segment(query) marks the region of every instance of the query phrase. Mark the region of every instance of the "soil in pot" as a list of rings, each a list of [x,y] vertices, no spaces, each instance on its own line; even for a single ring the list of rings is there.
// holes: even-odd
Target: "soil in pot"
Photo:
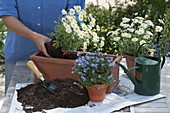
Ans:
[[[18,96],[17,100],[22,103],[23,109],[24,109],[26,113],[31,113],[37,111],[44,111],[41,109],[46,109],[46,110],[55,108],[59,107],[66,108],[72,108],[84,105],[88,103],[89,99],[87,89],[84,88],[84,89],[81,88],[76,85],[77,81],[73,80],[55,80],[50,82],[53,83],[57,85],[56,94],[58,95],[55,95],[44,88],[42,87],[41,83],[33,84],[31,84],[25,87],[18,90],[17,89],[18,95]],[[28,107],[28,106],[32,106],[33,107]]]
[[[53,46],[53,42],[55,39],[54,37],[50,42],[46,42],[45,45],[47,52],[51,57],[55,58],[59,58],[70,59],[75,60],[77,57],[77,53],[75,52],[64,52],[63,53],[62,48],[56,48]]]

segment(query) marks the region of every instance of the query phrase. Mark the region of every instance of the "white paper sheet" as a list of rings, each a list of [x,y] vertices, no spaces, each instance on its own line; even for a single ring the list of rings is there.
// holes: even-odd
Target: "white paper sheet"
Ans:
[[[147,102],[158,99],[166,97],[164,95],[160,94],[153,96],[142,96],[137,94],[132,91],[132,92],[128,94],[125,96],[120,96],[116,94],[112,93],[113,94],[106,94],[103,102],[93,102],[89,101],[89,103],[87,105],[74,108],[57,108],[49,110],[44,110],[45,112],[50,113],[109,113],[113,111],[119,110],[125,107],[134,105],[142,103]],[[23,107],[22,107],[20,102],[17,101],[17,91],[15,91],[11,105],[9,113],[26,113],[23,111]],[[19,83],[16,85],[16,89],[21,89],[19,88],[24,87],[29,84],[25,83]],[[122,78],[119,80],[126,81],[125,83],[130,82],[125,79],[127,78]],[[90,107],[89,105],[95,105],[94,107]],[[37,113],[42,113],[40,112],[34,112]],[[128,83],[128,84],[129,85],[131,83]],[[120,84],[122,85],[121,82]],[[131,87],[130,85],[129,87]]]

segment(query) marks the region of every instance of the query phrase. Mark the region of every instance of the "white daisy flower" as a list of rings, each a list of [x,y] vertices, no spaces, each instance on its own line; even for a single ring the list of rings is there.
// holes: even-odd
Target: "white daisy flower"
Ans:
[[[100,47],[103,47],[105,43],[103,42],[105,41],[101,41],[100,43]]]
[[[78,27],[77,23],[73,22],[71,22],[72,29],[73,27],[74,29],[77,25]]]
[[[152,21],[150,20],[146,20],[145,23],[150,26],[154,27],[154,25]]]
[[[100,26],[98,25],[96,27],[98,32],[99,30],[100,32]]]
[[[97,45],[98,44],[94,43],[94,46],[97,47]]]
[[[144,35],[144,39],[150,39],[150,35]]]
[[[88,28],[85,23],[81,23],[81,26],[83,30],[87,31],[88,29]]]
[[[93,37],[97,37],[97,33],[95,32],[93,32]]]
[[[132,42],[137,42],[138,40],[138,38],[132,38]]]
[[[137,31],[137,34],[141,35],[144,34],[144,30],[145,29],[141,28]]]
[[[95,26],[95,22],[91,21],[90,24],[91,27],[94,27]]]
[[[162,24],[164,24],[163,20],[159,19],[157,20]]]
[[[71,15],[74,15],[75,14],[75,10],[71,8],[69,11],[70,16]]]
[[[83,21],[83,15],[80,14],[79,16],[79,20],[82,21]]]
[[[64,15],[68,14],[67,13],[67,12],[64,8],[62,11],[63,16]]]
[[[146,31],[146,35],[147,33],[148,35],[153,36],[153,33],[149,31]]]
[[[138,23],[140,21],[137,19],[132,19],[133,23]]]
[[[127,33],[126,38],[131,38],[133,36],[129,33]]]
[[[93,37],[93,42],[99,42],[99,37],[97,36],[95,37]]]
[[[114,41],[116,41],[116,42],[120,40],[120,37],[116,37],[115,36]]]
[[[84,32],[82,31],[78,33],[79,36],[82,40],[84,36]]]
[[[63,23],[63,24],[66,29],[70,29],[71,28],[70,25],[66,24],[68,23]]]
[[[70,16],[69,19],[70,22],[75,22],[76,21],[74,16]]]
[[[86,16],[86,11],[84,10],[82,10],[78,13],[85,16]]]
[[[103,37],[101,37],[101,40],[105,40],[105,38]]]
[[[73,30],[68,28],[65,30],[67,33],[71,33],[72,31]]]
[[[142,17],[135,17],[135,18],[140,20],[144,20],[144,18]]]
[[[91,19],[94,24],[96,21],[96,19],[92,17]]]
[[[140,43],[141,46],[143,44],[147,42],[143,40],[141,40]]]
[[[149,26],[148,25],[144,23],[141,23],[141,27],[145,29]]]
[[[125,23],[129,22],[131,20],[129,18],[125,17],[123,19],[122,17],[122,22]]]
[[[127,35],[127,33],[122,33],[121,35],[122,37],[126,37]]]
[[[133,28],[127,28],[128,31],[132,33],[133,33],[135,29]]]
[[[61,21],[63,24],[66,20],[67,19],[63,17],[61,20]]]
[[[85,37],[86,35],[88,38],[89,34],[88,31],[85,31],[84,35],[85,33]]]
[[[78,13],[81,11],[81,6],[74,6],[74,10],[75,8]]]
[[[161,32],[163,29],[164,28],[160,26],[156,26],[155,31],[157,32]]]
[[[79,26],[75,26],[74,29],[75,32],[79,32],[80,30]]]

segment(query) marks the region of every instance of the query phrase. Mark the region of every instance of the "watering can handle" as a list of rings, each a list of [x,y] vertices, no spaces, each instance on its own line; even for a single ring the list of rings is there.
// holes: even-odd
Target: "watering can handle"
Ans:
[[[165,63],[166,58],[165,57],[164,55],[162,61],[161,65],[161,69],[162,69]]]
[[[138,56],[138,55],[140,48],[144,46],[146,44],[151,44],[149,43],[145,43],[141,45],[140,45],[137,51],[136,56],[137,58]]]
[[[161,56],[163,57],[161,65],[161,69],[162,69],[165,63],[166,58],[164,57],[166,56]],[[140,45],[137,51],[136,56],[137,58],[138,56],[138,54],[141,47],[146,44],[151,44],[149,43],[145,43],[141,45]]]

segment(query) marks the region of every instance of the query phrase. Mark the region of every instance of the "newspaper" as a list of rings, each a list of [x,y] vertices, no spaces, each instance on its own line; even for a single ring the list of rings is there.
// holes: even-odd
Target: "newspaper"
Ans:
[[[126,107],[142,103],[151,101],[166,97],[162,94],[160,94],[153,96],[142,96],[135,93],[133,91],[134,86],[133,85],[130,80],[125,77],[121,76],[120,79],[120,81],[118,89],[117,89],[112,92],[116,92],[117,94],[114,93],[108,94],[105,95],[105,98],[103,102],[93,102],[89,101],[87,105],[74,108],[57,108],[49,110],[43,110],[44,112],[49,113],[111,113],[111,112],[119,110]],[[23,107],[22,107],[20,102],[17,101],[17,92],[16,90],[12,102],[9,113],[26,113],[23,111]],[[28,85],[27,83],[19,83],[16,85],[16,89],[19,89]],[[43,113],[41,112],[34,112],[37,113]]]

